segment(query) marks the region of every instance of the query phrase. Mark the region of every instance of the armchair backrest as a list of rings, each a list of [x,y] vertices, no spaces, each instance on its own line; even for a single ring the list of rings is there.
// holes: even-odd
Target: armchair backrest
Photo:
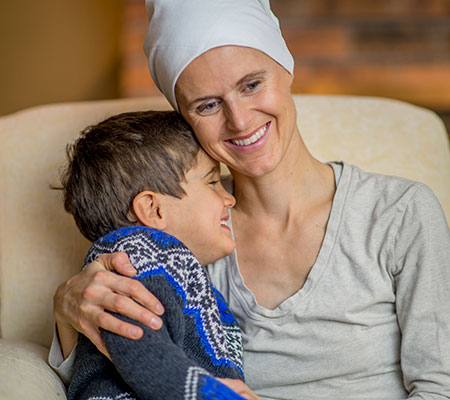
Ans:
[[[61,104],[37,107],[0,118],[0,335],[4,338],[27,340],[49,346],[53,330],[52,299],[57,286],[80,269],[89,244],[78,231],[71,217],[63,210],[61,192],[50,189],[50,185],[59,185],[59,169],[65,162],[65,146],[76,138],[83,128],[119,112],[150,109],[169,109],[168,103],[160,97]],[[441,120],[430,111],[404,103],[387,99],[344,96],[317,96],[295,95],[300,130],[312,153],[321,160],[344,160],[358,165],[365,170],[401,176],[427,183],[439,198],[450,221],[450,154],[448,138]]]

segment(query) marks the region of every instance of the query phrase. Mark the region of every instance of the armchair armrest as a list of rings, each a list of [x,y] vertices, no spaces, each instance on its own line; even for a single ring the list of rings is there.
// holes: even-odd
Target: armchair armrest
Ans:
[[[4,339],[0,339],[0,398],[7,400],[21,400],[25,399],[44,400],[62,400],[66,399],[66,391],[64,385],[57,375],[46,362],[48,353],[48,349],[40,345],[29,342]]]

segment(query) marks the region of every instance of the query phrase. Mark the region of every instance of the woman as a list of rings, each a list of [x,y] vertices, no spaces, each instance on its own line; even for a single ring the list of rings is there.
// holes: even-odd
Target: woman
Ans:
[[[248,384],[262,399],[355,398],[386,399],[414,398],[419,399],[450,398],[450,318],[447,310],[450,299],[450,234],[444,215],[434,195],[423,185],[402,179],[369,174],[344,163],[321,163],[310,154],[303,142],[296,126],[296,112],[290,93],[293,65],[268,3],[263,0],[172,0],[146,1],[150,22],[145,45],[152,76],[162,92],[193,128],[203,148],[214,158],[226,164],[231,170],[236,206],[231,212],[232,229],[237,245],[235,253],[208,268],[213,282],[223,294],[243,330],[245,372]],[[115,319],[103,309],[116,311],[157,328],[161,326],[157,299],[130,280],[104,271],[104,266],[129,276],[133,274],[125,256],[118,254],[95,263],[60,287],[55,297],[55,311],[63,352],[67,357],[74,345],[74,328],[84,333],[105,352],[98,331],[99,327],[130,337],[138,338],[142,332]],[[154,311],[143,308],[130,298]]]

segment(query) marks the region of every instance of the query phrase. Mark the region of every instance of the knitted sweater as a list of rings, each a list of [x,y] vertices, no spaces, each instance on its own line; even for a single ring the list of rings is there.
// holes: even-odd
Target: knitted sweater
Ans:
[[[243,379],[241,334],[237,323],[219,292],[212,287],[207,272],[190,251],[177,239],[163,232],[148,228],[135,226],[120,229],[105,236],[94,243],[85,259],[88,264],[102,254],[123,251],[129,255],[131,263],[137,270],[136,278],[164,304],[163,327],[157,332],[118,314],[114,316],[138,325],[144,330],[144,335],[139,341],[131,340],[102,330],[102,336],[114,363],[103,356],[87,338],[81,335],[78,343],[73,378],[68,391],[68,399],[114,400],[141,399],[243,399],[213,377]]]

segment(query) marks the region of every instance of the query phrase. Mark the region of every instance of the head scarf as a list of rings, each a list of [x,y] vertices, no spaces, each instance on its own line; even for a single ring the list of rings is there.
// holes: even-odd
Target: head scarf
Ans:
[[[269,56],[292,74],[294,65],[293,59],[281,34],[278,21],[270,8],[269,0],[146,0],[146,8],[149,19],[149,24],[144,43],[144,51],[147,57],[151,75],[155,83],[174,108],[178,111],[178,107],[175,97],[175,86],[177,79],[190,62],[208,50],[225,45],[234,45],[248,47],[262,51]]]

